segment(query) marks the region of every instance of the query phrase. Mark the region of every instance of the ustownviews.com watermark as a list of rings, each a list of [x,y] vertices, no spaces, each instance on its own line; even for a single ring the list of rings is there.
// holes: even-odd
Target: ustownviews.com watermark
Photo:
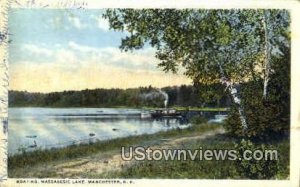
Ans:
[[[121,158],[125,161],[129,161],[134,160],[138,161],[149,160],[179,160],[183,161],[190,160],[222,160],[253,160],[251,159],[258,160],[278,160],[278,154],[277,150],[254,150],[256,151],[248,150],[243,151],[241,155],[237,150],[231,149],[204,149],[200,146],[199,149],[153,149],[149,147],[147,148],[140,146],[136,147],[127,147],[129,148],[123,147],[121,149]]]

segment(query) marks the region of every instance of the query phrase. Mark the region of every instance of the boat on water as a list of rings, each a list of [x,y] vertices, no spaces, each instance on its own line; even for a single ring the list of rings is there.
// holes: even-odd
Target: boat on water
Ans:
[[[151,118],[152,116],[153,115],[149,112],[142,112],[141,115],[141,116],[142,119]]]
[[[26,136],[26,138],[36,138],[38,136],[36,135],[30,135]]]
[[[89,133],[89,137],[90,135],[91,137],[96,135],[94,134],[96,133]]]
[[[176,111],[175,109],[157,109],[159,110],[154,110],[151,114],[151,115],[153,118],[168,117],[181,117],[181,113]]]
[[[141,116],[143,118],[159,118],[176,117],[181,117],[181,113],[176,111],[175,109],[156,109],[158,110],[153,110],[148,112],[142,113]]]

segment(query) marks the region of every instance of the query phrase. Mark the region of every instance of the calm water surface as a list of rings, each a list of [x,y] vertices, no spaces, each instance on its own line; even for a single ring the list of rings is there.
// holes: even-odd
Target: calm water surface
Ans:
[[[13,154],[20,153],[20,149],[25,149],[28,151],[41,148],[63,147],[69,145],[83,143],[87,143],[91,141],[113,139],[113,138],[124,137],[132,135],[149,134],[155,133],[160,131],[164,131],[176,128],[185,128],[189,126],[189,124],[183,124],[177,119],[162,119],[158,120],[150,119],[141,119],[140,116],[141,110],[135,109],[93,108],[9,108],[9,125],[8,150],[9,154]]]

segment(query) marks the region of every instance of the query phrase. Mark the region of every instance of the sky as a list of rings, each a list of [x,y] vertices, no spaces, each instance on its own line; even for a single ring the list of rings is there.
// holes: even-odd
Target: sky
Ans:
[[[85,10],[39,9],[11,9],[9,13],[9,30],[11,42],[9,46],[9,58],[10,90],[16,90],[34,92],[48,92],[68,90],[78,90],[100,88],[131,88],[151,85],[155,87],[160,87],[186,84],[190,84],[192,81],[180,73],[178,74],[166,73],[157,67],[158,61],[155,57],[155,50],[149,46],[145,46],[143,49],[131,52],[122,52],[119,48],[122,37],[126,36],[127,32],[117,32],[109,29],[109,24],[102,16],[103,10],[93,10],[89,9]]]

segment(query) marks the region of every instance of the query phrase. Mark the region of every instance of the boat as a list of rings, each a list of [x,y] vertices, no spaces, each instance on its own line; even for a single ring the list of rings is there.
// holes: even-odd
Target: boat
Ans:
[[[26,138],[36,138],[38,136],[34,135],[30,135],[26,136]]]
[[[89,136],[95,136],[95,133],[89,133]]]
[[[141,115],[142,120],[143,119],[147,118],[151,118],[152,116],[153,115],[149,112],[142,112]]]
[[[180,112],[178,112],[174,109],[159,109],[161,110],[156,110],[153,112],[151,114],[153,118],[166,117],[182,117]]]

